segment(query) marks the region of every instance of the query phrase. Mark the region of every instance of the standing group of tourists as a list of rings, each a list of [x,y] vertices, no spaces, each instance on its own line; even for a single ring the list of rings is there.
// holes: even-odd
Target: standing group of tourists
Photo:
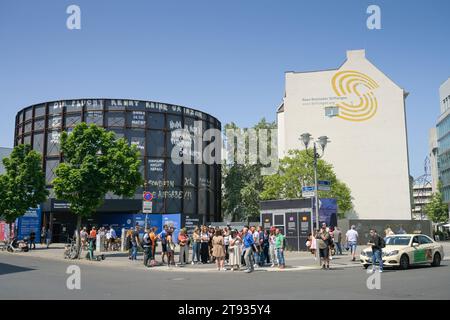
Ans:
[[[319,250],[319,257],[321,261],[322,269],[329,269],[329,262],[333,259],[333,255],[342,255],[342,233],[339,227],[327,227],[326,223],[322,223],[321,228],[315,231],[314,237],[312,234],[308,234],[308,239],[306,245],[308,249],[316,259],[317,250]],[[345,235],[345,248],[350,251],[352,261],[356,261],[356,250],[358,239],[358,233],[354,225],[352,225]]]
[[[142,248],[144,252],[144,265],[149,268],[158,264],[155,259],[157,246],[161,244],[161,263],[170,267],[174,265],[182,266],[189,263],[189,253],[192,249],[191,264],[202,264],[215,263],[218,271],[227,271],[226,264],[230,270],[235,271],[245,267],[245,272],[252,272],[255,268],[267,265],[274,267],[285,268],[284,252],[286,244],[285,237],[279,229],[273,227],[267,230],[261,227],[244,227],[240,231],[236,229],[207,226],[196,227],[189,236],[185,228],[180,229],[175,241],[175,229],[168,225],[164,225],[162,230],[159,234],[156,227],[145,229],[143,235],[140,234],[140,226],[136,225],[134,229],[128,230],[126,237],[130,260],[136,260],[138,249]],[[178,247],[178,264],[175,263],[175,252]]]

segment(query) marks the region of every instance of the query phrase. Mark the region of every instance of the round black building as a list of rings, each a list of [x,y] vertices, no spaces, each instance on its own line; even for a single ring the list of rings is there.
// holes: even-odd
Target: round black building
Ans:
[[[133,199],[122,199],[112,194],[107,195],[104,204],[92,218],[85,223],[104,225],[113,220],[128,219],[129,215],[142,212],[142,194],[144,190],[152,192],[155,196],[153,203],[153,213],[158,214],[180,213],[185,217],[199,216],[200,223],[220,220],[221,204],[221,164],[207,164],[202,160],[186,164],[175,164],[171,159],[172,150],[180,141],[179,134],[174,133],[176,129],[185,129],[191,134],[201,134],[210,129],[221,129],[221,124],[217,119],[201,111],[181,106],[149,101],[121,99],[79,99],[47,102],[26,107],[16,115],[15,144],[29,144],[43,155],[43,165],[50,194],[49,200],[43,206],[43,225],[54,225],[54,232],[62,234],[72,232],[76,219],[70,212],[67,204],[55,199],[51,183],[55,176],[54,170],[62,160],[59,143],[59,138],[62,131],[69,131],[80,122],[97,125],[115,133],[117,137],[125,137],[128,142],[137,146],[141,153],[142,164],[141,171],[146,184],[137,191]],[[192,148],[192,159],[197,156]]]

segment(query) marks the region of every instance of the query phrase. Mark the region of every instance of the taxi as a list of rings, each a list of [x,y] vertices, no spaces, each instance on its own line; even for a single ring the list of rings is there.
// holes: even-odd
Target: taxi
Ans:
[[[386,267],[397,267],[401,269],[407,269],[410,265],[427,264],[431,264],[431,266],[439,266],[444,256],[443,246],[439,244],[429,237],[421,234],[400,234],[398,235],[391,235],[384,238],[386,245],[382,250],[382,255],[383,265]],[[365,268],[372,264],[372,251],[371,246],[361,251],[360,256],[360,262],[363,266]]]

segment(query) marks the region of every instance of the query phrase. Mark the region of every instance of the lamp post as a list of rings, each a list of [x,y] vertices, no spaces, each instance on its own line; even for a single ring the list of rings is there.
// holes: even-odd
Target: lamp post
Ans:
[[[146,228],[147,228],[148,215],[146,212],[145,216],[144,229],[144,233]],[[147,181],[145,181],[143,186],[144,188],[144,194],[147,190]]]
[[[310,142],[312,138],[311,134],[307,133],[303,133],[301,136],[301,140],[305,146],[305,148],[307,155],[313,158],[314,170],[314,180],[315,188],[314,192],[315,200],[315,205],[316,227],[314,228],[313,220],[311,214],[311,222],[312,234],[314,237],[314,230],[317,230],[319,227],[319,216],[318,193],[318,188],[317,169],[318,159],[322,158],[324,154],[325,148],[329,141],[327,136],[320,136],[317,141],[313,141],[313,154],[311,155],[308,151],[308,147]],[[321,156],[317,151],[317,147],[316,143],[319,144],[322,151]],[[319,255],[319,251],[317,247],[316,249],[317,255]],[[320,257],[318,257],[319,265],[320,263]]]

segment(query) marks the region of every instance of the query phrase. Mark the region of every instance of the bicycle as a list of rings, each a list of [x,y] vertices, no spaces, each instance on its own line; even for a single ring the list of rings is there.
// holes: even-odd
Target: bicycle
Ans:
[[[70,239],[70,243],[65,245],[64,258],[67,259],[77,259],[79,256],[79,251],[75,239],[68,238],[69,241]]]

